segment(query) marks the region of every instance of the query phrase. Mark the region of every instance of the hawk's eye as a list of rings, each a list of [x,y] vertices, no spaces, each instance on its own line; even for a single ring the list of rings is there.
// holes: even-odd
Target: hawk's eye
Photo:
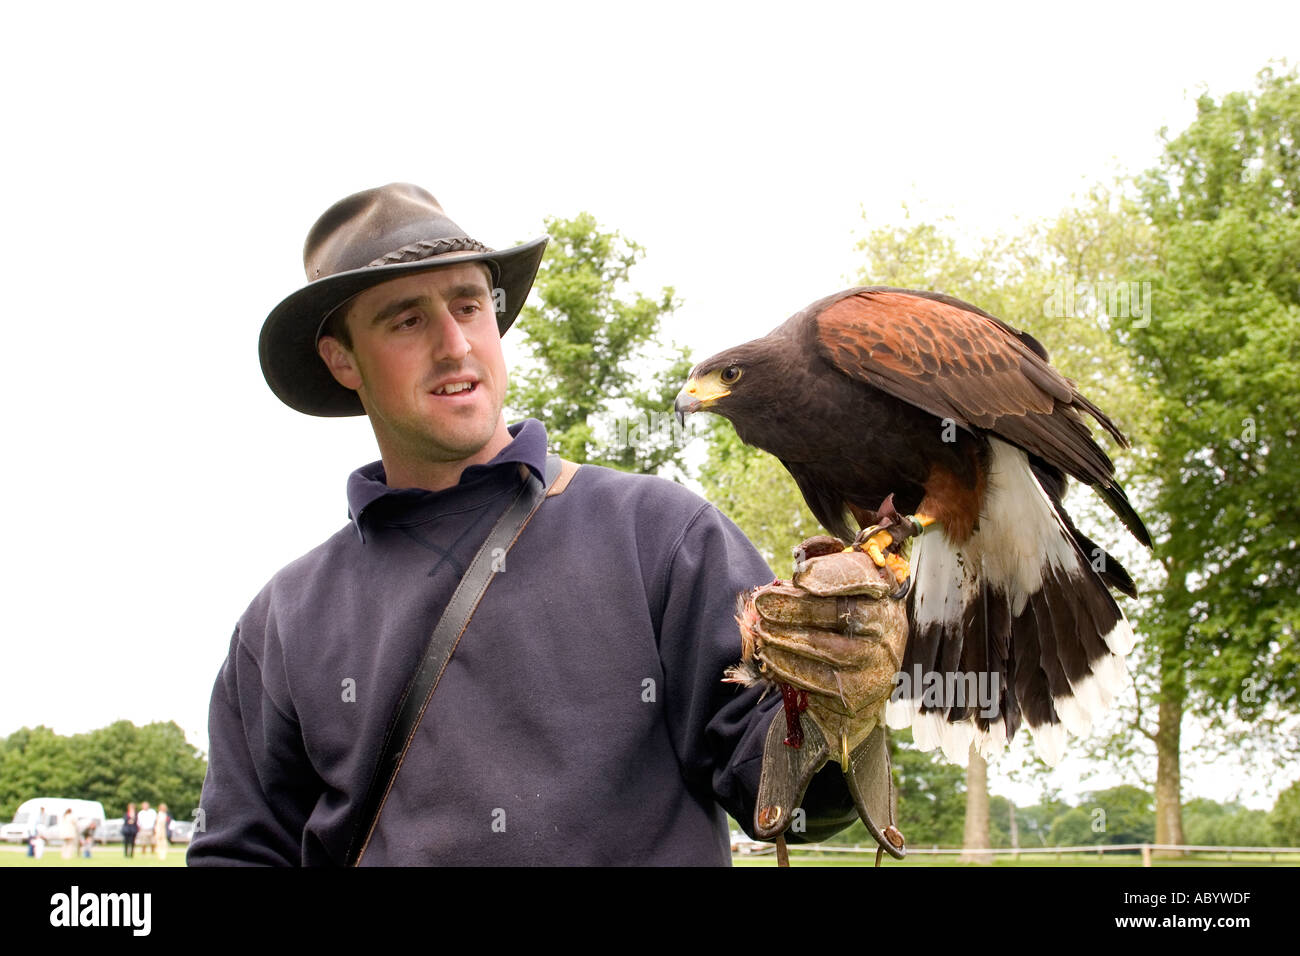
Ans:
[[[741,377],[742,371],[740,367],[736,365],[730,365],[723,369],[720,375],[721,383],[729,385],[734,383]]]

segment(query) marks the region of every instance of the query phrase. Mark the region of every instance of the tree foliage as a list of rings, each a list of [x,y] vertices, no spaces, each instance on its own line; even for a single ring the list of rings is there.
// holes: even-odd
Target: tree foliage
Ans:
[[[1187,801],[1183,808],[1184,839],[1191,845],[1242,846],[1282,845],[1276,842],[1268,811],[1249,809],[1236,802],[1224,803],[1198,798]]]
[[[1052,826],[1059,817],[1073,809],[1054,794],[1047,794],[1036,804],[1017,808],[1017,822],[1019,834],[1019,846],[1024,847],[1037,847],[1053,845],[1051,838]]]
[[[892,752],[898,796],[897,816],[900,828],[912,846],[962,846],[966,805],[964,772],[962,768],[948,762],[939,750],[923,752],[912,746],[911,730],[894,733],[895,746]]]
[[[1004,796],[989,795],[990,847],[998,849],[1011,848],[1009,818],[1015,809],[1020,848],[1107,845],[1155,842],[1155,818],[1152,793],[1147,788],[1125,785],[1083,793],[1075,804],[1067,803],[1049,791],[1035,804],[1014,807]],[[966,804],[964,773],[936,752],[922,753],[910,745],[910,730],[892,735],[891,750],[898,803],[898,823],[910,847],[961,848]],[[1232,800],[1224,803],[1199,797],[1188,801],[1183,808],[1186,843],[1197,845],[1220,846],[1300,846],[1300,782],[1282,792],[1272,810],[1251,810]],[[856,823],[830,842],[870,845],[871,839],[862,823]]]
[[[857,244],[864,260],[858,283],[943,292],[963,299],[1038,337],[1053,355],[1053,361],[1126,430],[1143,431],[1145,401],[1130,372],[1127,357],[1098,321],[1095,296],[1068,309],[1055,308],[1060,284],[1085,274],[1101,281],[1125,263],[1150,257],[1150,237],[1117,207],[1111,212],[1114,196],[1099,188],[1089,198],[1096,206],[1085,216],[1069,211],[1055,223],[1028,225],[1016,234],[978,238],[964,248],[958,229],[949,216],[918,220],[907,206],[901,224],[873,229]],[[821,529],[806,508],[793,481],[774,457],[741,443],[728,422],[715,420],[709,433],[709,451],[699,477],[708,497],[733,519],[779,569],[793,545]]]
[[[700,468],[699,478],[707,498],[738,525],[779,576],[788,577],[791,571],[794,550],[804,539],[823,532],[800,494],[792,477],[775,457],[743,443],[730,423],[719,416],[708,416],[706,437],[708,442],[707,458]]]
[[[0,741],[0,817],[8,821],[23,801],[40,796],[63,797],[101,801],[109,818],[121,814],[128,802],[167,803],[174,818],[185,819],[197,807],[207,764],[197,750],[186,741],[182,729],[173,722],[156,722],[140,727],[128,721],[117,721],[109,726],[73,736],[59,736],[47,727],[22,728]]]
[[[600,464],[635,472],[652,473],[679,461],[683,443],[668,411],[691,366],[685,349],[659,344],[661,320],[678,306],[673,289],[665,287],[656,299],[625,291],[631,270],[644,254],[643,248],[615,231],[603,231],[593,216],[584,212],[571,219],[548,218],[545,227],[551,238],[534,286],[542,305],[525,307],[517,323],[532,359],[531,365],[513,376],[507,403],[515,411],[544,421],[553,451],[575,462]]]
[[[1013,234],[969,239],[945,218],[904,222],[870,232],[860,243],[864,266],[858,282],[944,292],[970,301],[1041,340],[1059,367],[1135,441],[1129,452],[1101,440],[1158,544],[1154,559],[1135,546],[1092,496],[1075,492],[1066,501],[1079,526],[1128,564],[1144,594],[1138,603],[1125,603],[1141,639],[1129,662],[1137,683],[1136,707],[1122,712],[1130,726],[1111,736],[1105,758],[1149,775],[1151,744],[1158,756],[1156,811],[1165,842],[1180,842],[1182,724],[1185,705],[1197,713],[1203,729],[1195,758],[1212,762],[1261,752],[1284,762],[1300,751],[1294,724],[1300,680],[1300,510],[1294,505],[1300,383],[1300,85],[1295,74],[1264,70],[1255,91],[1199,100],[1197,121],[1167,143],[1159,164],[1137,180],[1096,187],[1053,222],[1027,225]],[[739,443],[725,425],[718,429],[703,478],[707,492],[773,555],[807,533],[796,492],[777,462]],[[1247,814],[1240,832],[1258,828],[1258,818]],[[1154,723],[1142,704],[1156,704]]]
[[[910,847],[961,846],[965,805],[964,773],[961,768],[946,762],[939,751],[921,752],[912,745],[911,730],[905,730],[890,734],[889,742],[895,792],[897,796],[896,820]],[[873,840],[862,821],[858,821],[828,841],[840,844],[872,844]]]
[[[1290,846],[1300,846],[1300,781],[1297,781],[1281,792],[1269,816],[1269,822],[1273,839],[1277,845]]]
[[[1128,433],[1143,428],[1144,400],[1129,371],[1127,356],[1112,341],[1104,326],[1106,300],[1095,293],[1136,261],[1148,261],[1151,255],[1150,238],[1126,209],[1118,193],[1098,185],[1079,204],[1048,223],[1025,223],[1017,232],[965,239],[949,215],[914,222],[912,210],[905,206],[902,224],[874,229],[857,244],[865,262],[857,278],[863,285],[883,285],[945,293],[966,301],[1035,336],[1047,348],[1053,363]]]
[[[1143,205],[1159,239],[1160,267],[1151,273],[1157,307],[1149,324],[1117,322],[1116,333],[1150,387],[1148,396],[1159,421],[1143,464],[1156,483],[1160,530],[1157,553],[1169,579],[1141,624],[1165,652],[1165,679],[1195,689],[1188,703],[1208,714],[1230,713],[1270,732],[1278,726],[1271,718],[1300,704],[1294,690],[1300,678],[1300,510],[1295,507],[1294,477],[1300,473],[1300,175],[1300,78],[1266,68],[1255,90],[1199,99],[1197,118],[1185,131],[1167,141],[1161,161],[1140,178]]]

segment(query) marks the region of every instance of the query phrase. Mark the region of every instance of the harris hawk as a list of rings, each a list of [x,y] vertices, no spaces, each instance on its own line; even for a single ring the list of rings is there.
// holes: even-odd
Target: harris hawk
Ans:
[[[1090,416],[1122,446],[1129,444],[1115,424],[1052,366],[1040,342],[969,303],[946,295],[886,287],[848,289],[815,302],[767,335],[699,362],[676,399],[678,415],[706,409],[730,420],[742,441],[775,455],[794,478],[813,515],[837,537],[851,539],[850,514],[861,528],[856,543],[893,573],[907,599],[909,638],[886,721],[894,728],[910,726],[921,750],[941,746],[948,758],[963,764],[971,743],[986,758],[1000,751],[1024,722],[1046,764],[1057,764],[1068,734],[1084,737],[1124,682],[1134,634],[1109,589],[1136,596],[1135,585],[1123,566],[1077,529],[1061,502],[1070,476],[1093,487],[1134,537],[1150,548],[1151,538],[1114,475],[1114,465],[1093,438],[1084,416]],[[909,564],[903,544],[913,537]]]

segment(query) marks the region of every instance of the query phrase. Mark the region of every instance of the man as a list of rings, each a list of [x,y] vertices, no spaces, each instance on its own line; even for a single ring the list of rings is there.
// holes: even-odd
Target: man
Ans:
[[[273,309],[263,328],[260,353],[266,380],[283,402],[310,415],[368,414],[382,458],[353,472],[348,483],[349,523],[329,540],[279,572],[240,618],[210,703],[210,764],[201,802],[204,824],[190,844],[188,863],[425,865],[446,864],[727,864],[730,842],[720,806],[751,827],[764,735],[779,700],[720,680],[741,651],[733,612],[737,593],[773,578],[764,561],[733,524],[706,502],[672,482],[590,466],[564,470],[540,497],[548,469],[545,427],[532,419],[508,427],[502,414],[507,378],[499,340],[525,303],[546,239],[496,253],[464,234],[425,190],[395,183],[350,196],[331,207],[309,232],[304,255],[309,284]],[[493,527],[531,487],[541,503],[510,545],[492,549],[492,579],[427,695],[407,692],[443,610]],[[833,769],[816,777],[805,802],[807,840],[831,834],[856,818],[841,776]]]
[[[62,840],[61,857],[66,860],[75,859],[79,848],[79,832],[78,821],[71,808],[66,808],[59,827],[59,835]]]
[[[160,803],[156,815],[154,829],[154,843],[158,857],[161,861],[166,859],[169,844],[171,819],[166,803]]]
[[[46,841],[44,828],[46,814],[43,805],[37,814],[30,820],[28,833],[29,841],[29,856],[39,859],[43,856],[43,852]]]
[[[133,857],[136,838],[139,831],[138,817],[135,805],[133,802],[127,804],[121,830],[123,841],[124,857],[129,858]]]
[[[147,855],[154,844],[154,832],[157,816],[157,810],[153,809],[148,801],[143,801],[137,820],[139,829],[137,839],[142,855]]]

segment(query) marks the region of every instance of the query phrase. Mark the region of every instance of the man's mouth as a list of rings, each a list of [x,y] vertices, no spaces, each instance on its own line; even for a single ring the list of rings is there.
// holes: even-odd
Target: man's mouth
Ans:
[[[432,390],[432,394],[439,395],[452,395],[472,391],[477,387],[477,381],[464,380],[466,381],[460,381],[445,383]]]

